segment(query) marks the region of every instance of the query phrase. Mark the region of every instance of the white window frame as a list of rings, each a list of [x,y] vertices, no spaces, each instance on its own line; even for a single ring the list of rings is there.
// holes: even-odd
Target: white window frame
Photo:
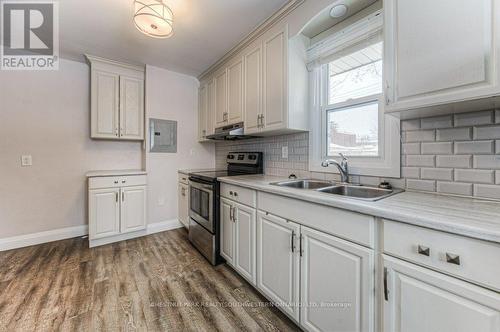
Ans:
[[[353,175],[387,177],[400,178],[401,159],[400,152],[401,147],[400,138],[400,119],[392,114],[385,114],[385,98],[384,93],[358,98],[354,101],[349,101],[328,105],[329,80],[328,63],[323,60],[322,64],[314,66],[310,73],[311,108],[310,129],[309,170],[315,172],[338,173],[338,169],[334,167],[322,167],[320,163],[326,159],[334,159],[340,162],[340,157],[327,156],[327,111],[334,109],[339,109],[378,100],[379,112],[379,151],[378,156],[355,156],[349,157],[349,173]],[[381,32],[381,24],[375,21],[381,19],[381,13],[375,13],[357,22],[327,39],[335,40],[336,35],[340,36],[341,42],[335,42],[322,41],[318,43],[320,47],[311,47],[314,58],[330,58],[355,44],[368,40],[375,34]],[[383,82],[385,82],[386,69],[383,65]],[[317,49],[324,49],[323,53]]]

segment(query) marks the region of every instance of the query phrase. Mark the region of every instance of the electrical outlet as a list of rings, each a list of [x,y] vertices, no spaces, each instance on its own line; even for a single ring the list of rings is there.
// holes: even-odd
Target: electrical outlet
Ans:
[[[288,146],[283,146],[282,149],[282,158],[284,159],[288,159]]]
[[[21,166],[26,167],[28,166],[32,166],[32,156],[30,155],[22,155],[21,158]]]

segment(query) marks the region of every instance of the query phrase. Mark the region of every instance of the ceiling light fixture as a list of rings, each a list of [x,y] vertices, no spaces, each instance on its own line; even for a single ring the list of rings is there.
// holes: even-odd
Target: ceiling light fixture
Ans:
[[[137,29],[148,36],[156,38],[167,38],[173,35],[173,14],[170,8],[164,4],[162,0],[134,0],[134,22]]]
[[[330,16],[333,18],[340,18],[346,15],[348,8],[347,6],[343,4],[340,4],[333,7],[330,12]]]

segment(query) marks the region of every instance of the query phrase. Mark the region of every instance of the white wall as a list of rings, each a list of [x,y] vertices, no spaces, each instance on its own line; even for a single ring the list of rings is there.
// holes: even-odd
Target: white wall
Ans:
[[[141,168],[142,162],[141,143],[102,141],[97,141],[89,139],[89,69],[87,64],[62,60],[58,71],[0,71],[0,238],[87,224],[86,213],[86,183],[84,175],[88,170],[127,168]],[[33,158],[33,167],[21,167],[20,158],[22,154],[31,154]]]
[[[178,134],[177,141],[177,153],[146,153],[146,164],[148,173],[149,199],[149,223],[155,223],[177,218],[177,170],[184,168],[212,168],[215,164],[215,151],[214,144],[208,143],[201,144],[197,142],[198,113],[197,115],[198,82],[195,78],[156,67],[146,66],[146,121],[149,125],[149,118],[156,118],[177,121],[177,130]]]

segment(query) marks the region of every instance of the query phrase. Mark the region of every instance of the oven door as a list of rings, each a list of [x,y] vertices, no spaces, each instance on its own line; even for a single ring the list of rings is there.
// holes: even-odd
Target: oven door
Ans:
[[[214,213],[213,209],[214,191],[214,185],[198,181],[190,178],[190,184],[189,188],[190,192],[189,214],[191,218],[206,229],[212,233],[215,231],[214,226]]]

